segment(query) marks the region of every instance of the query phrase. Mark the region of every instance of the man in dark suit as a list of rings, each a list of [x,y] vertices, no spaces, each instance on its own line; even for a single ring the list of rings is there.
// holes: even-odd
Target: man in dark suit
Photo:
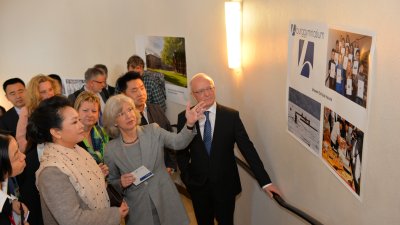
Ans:
[[[0,119],[0,130],[4,130],[12,133],[10,134],[15,137],[16,131],[16,127],[18,122],[20,109],[25,105],[25,95],[26,91],[24,82],[18,78],[12,78],[7,80],[3,84],[3,89],[6,94],[6,98],[13,104],[13,107],[7,111],[5,115]]]
[[[191,143],[185,150],[177,152],[178,165],[181,171],[181,177],[187,188],[191,196],[196,218],[199,225],[209,225],[214,224],[214,217],[220,225],[233,224],[233,217],[235,206],[235,198],[241,191],[241,187],[239,175],[234,153],[234,144],[236,143],[239,149],[251,168],[259,184],[268,195],[272,196],[272,192],[279,193],[278,189],[272,183],[252,143],[249,138],[242,122],[239,116],[239,112],[235,110],[216,103],[215,98],[215,88],[213,80],[205,74],[201,73],[196,75],[191,79],[190,84],[193,97],[199,102],[204,101],[206,110],[205,117],[196,123],[196,128],[198,132]],[[184,112],[179,114],[178,119],[178,130],[181,130],[186,123]]]
[[[99,124],[102,125],[102,120],[101,122],[102,117],[102,113],[104,110],[105,104],[109,97],[109,93],[105,90],[106,84],[106,78],[107,78],[105,74],[101,69],[95,68],[88,68],[85,73],[85,85],[80,89],[69,95],[68,98],[72,105],[74,105],[75,101],[81,92],[86,91],[92,92],[93,93],[99,97],[100,101],[100,106],[101,108],[99,120]]]
[[[103,64],[97,64],[93,66],[95,67],[93,68],[96,68],[101,70],[105,73],[106,77],[106,82],[108,78],[108,68]],[[107,91],[108,95],[109,96],[113,96],[115,93],[115,87],[113,87],[107,84],[105,88],[104,87],[103,91]]]
[[[141,121],[141,125],[144,125],[152,123],[156,123],[165,130],[172,131],[172,128],[169,121],[165,115],[163,110],[159,105],[148,103],[146,103],[147,99],[147,92],[146,90],[140,74],[136,72],[127,72],[126,74],[117,79],[117,88],[119,92],[121,92],[133,100],[136,108],[140,113],[142,117]],[[177,168],[174,151],[166,148],[165,151],[164,158],[168,173],[172,174]]]
[[[109,97],[108,93],[104,92],[103,90],[106,86],[106,76],[104,72],[100,69],[96,68],[88,68],[85,73],[85,85],[80,89],[69,95],[68,98],[73,105],[75,101],[79,94],[84,91],[88,91],[98,95],[103,110],[106,100],[107,102],[108,96]]]

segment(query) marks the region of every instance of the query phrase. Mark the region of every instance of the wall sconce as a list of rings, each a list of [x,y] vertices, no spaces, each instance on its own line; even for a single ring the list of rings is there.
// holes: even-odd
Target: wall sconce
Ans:
[[[226,28],[227,40],[228,62],[228,67],[232,69],[236,69],[241,67],[241,42],[242,16],[241,1],[230,1],[225,3],[225,16]]]

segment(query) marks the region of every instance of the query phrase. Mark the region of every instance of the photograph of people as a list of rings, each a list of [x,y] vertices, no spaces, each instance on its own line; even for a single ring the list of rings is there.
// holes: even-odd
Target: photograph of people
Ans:
[[[330,109],[326,107],[324,109],[324,117],[322,155],[324,159],[332,169],[334,169],[339,176],[344,180],[353,191],[358,195],[360,194],[361,168],[364,133],[348,121]]]
[[[326,87],[331,89],[355,103],[365,108],[367,107],[367,87],[369,72],[369,58],[372,41],[372,37],[365,35],[330,29],[329,32],[328,48],[332,51],[328,51],[325,84]]]

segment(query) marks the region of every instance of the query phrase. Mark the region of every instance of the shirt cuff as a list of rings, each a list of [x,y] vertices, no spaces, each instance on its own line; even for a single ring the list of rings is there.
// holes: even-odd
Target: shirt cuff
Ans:
[[[268,184],[263,186],[262,189],[264,189],[269,186],[273,184],[271,183]]]

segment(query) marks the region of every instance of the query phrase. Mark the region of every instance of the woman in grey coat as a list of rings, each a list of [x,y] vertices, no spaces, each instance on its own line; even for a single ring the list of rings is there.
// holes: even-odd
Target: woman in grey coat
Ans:
[[[204,111],[202,102],[191,109],[189,104],[186,109],[187,125],[179,134],[169,132],[161,128],[156,123],[143,126],[139,126],[140,115],[135,109],[134,101],[125,95],[117,95],[108,99],[105,107],[103,120],[104,126],[108,134],[114,139],[107,144],[105,152],[105,162],[109,167],[109,180],[112,185],[123,193],[130,209],[130,213],[126,221],[127,225],[154,225],[158,224],[167,225],[181,225],[190,224],[179,195],[173,182],[166,171],[164,160],[164,146],[173,149],[184,149],[190,142],[195,134],[193,129],[196,121],[202,116]],[[142,166],[152,172],[153,176],[147,180],[139,184],[134,184],[140,177],[136,177],[131,173]]]

